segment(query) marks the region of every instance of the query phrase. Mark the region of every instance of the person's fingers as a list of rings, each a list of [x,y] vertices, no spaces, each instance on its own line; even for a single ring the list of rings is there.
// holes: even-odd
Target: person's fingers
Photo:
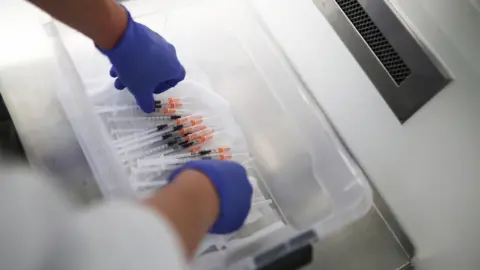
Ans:
[[[177,77],[178,80],[177,83],[184,80],[186,76],[186,71],[185,69],[181,64],[180,67],[179,73]]]
[[[172,87],[168,82],[162,82],[164,83],[160,83],[155,89],[154,92],[155,94],[159,94],[164,92]]]
[[[119,90],[122,90],[126,88],[126,85],[118,78],[117,78],[114,83],[114,87]]]
[[[174,87],[182,80],[178,80],[177,79],[173,80],[169,80],[158,85],[156,89],[154,91],[155,94],[159,94],[164,92],[169,89]]]
[[[140,109],[146,113],[150,113],[154,112],[155,107],[154,96],[153,98],[153,93],[149,93],[141,92],[142,93],[137,93],[135,96],[135,98]]]
[[[112,66],[109,72],[110,76],[114,78],[118,77],[118,75],[115,68]]]
[[[176,80],[172,80],[168,81],[168,83],[171,87],[175,87],[178,83],[182,81],[184,79],[174,79]]]

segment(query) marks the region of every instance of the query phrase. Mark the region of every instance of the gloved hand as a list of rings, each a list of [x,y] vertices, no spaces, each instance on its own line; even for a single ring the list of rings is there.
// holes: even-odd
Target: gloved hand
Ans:
[[[250,210],[253,190],[251,185],[247,177],[246,170],[238,163],[229,161],[213,160],[202,160],[198,161],[192,161],[177,169],[171,174],[168,180],[171,181],[184,170],[195,170],[200,172],[207,176],[215,188],[219,198],[220,206],[220,210],[216,221],[210,230],[211,233],[220,234],[226,234],[231,233],[239,229],[244,223]]]
[[[175,48],[162,37],[145,26],[134,21],[127,10],[128,18],[128,24],[124,34],[114,48],[110,50],[103,50],[99,48],[102,53],[107,56],[113,65],[110,71],[111,76],[117,78],[114,84],[117,89],[121,90],[127,87],[136,99],[138,105],[144,112],[149,113],[154,112],[154,102],[153,93],[159,94],[174,86],[185,78],[185,70],[177,58],[176,52]]]

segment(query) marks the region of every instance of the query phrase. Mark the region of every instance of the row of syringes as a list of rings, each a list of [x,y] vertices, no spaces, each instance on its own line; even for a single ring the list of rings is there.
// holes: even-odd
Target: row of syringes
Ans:
[[[135,117],[144,120],[148,119],[153,120],[167,122],[150,128],[131,130],[133,134],[122,136],[114,141],[113,144],[126,163],[136,167],[137,172],[153,172],[161,170],[170,170],[182,165],[191,160],[200,160],[211,159],[230,160],[234,156],[230,153],[231,147],[205,148],[205,145],[221,132],[221,128],[209,124],[213,118],[194,114],[186,115],[177,114],[184,103],[178,98],[170,98],[166,100],[159,100],[155,101],[156,112],[153,116],[141,117]],[[112,121],[135,121],[134,117],[112,118]]]

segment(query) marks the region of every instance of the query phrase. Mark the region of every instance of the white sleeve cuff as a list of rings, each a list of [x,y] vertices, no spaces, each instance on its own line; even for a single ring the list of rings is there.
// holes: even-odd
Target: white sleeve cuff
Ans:
[[[146,207],[136,203],[128,202],[107,202],[78,215],[76,224],[80,232],[81,239],[79,244],[84,245],[81,249],[83,256],[78,258],[85,267],[84,269],[97,270],[116,270],[121,269],[132,270],[187,269],[184,254],[178,235],[164,218]]]

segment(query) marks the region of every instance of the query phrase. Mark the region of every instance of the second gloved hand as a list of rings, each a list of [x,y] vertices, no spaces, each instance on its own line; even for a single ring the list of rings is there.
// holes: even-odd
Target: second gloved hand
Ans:
[[[241,165],[235,162],[216,160],[203,160],[199,161],[192,161],[177,169],[169,177],[170,182],[178,175],[185,170],[195,170],[200,172],[207,176],[215,188],[219,198],[220,206],[219,216],[210,230],[211,233],[220,234],[226,234],[231,233],[239,229],[244,223],[250,210],[253,191],[252,187],[248,179],[246,171]]]
[[[113,65],[110,74],[113,77],[118,77],[115,82],[115,87],[118,89],[128,88],[135,98],[139,106],[144,112],[149,113],[154,112],[154,101],[153,94],[159,94],[173,87],[185,78],[185,70],[178,60],[175,48],[162,37],[158,34],[147,27],[134,21],[128,11],[128,25],[123,35],[115,47],[110,50],[101,50],[103,54],[107,56]]]

